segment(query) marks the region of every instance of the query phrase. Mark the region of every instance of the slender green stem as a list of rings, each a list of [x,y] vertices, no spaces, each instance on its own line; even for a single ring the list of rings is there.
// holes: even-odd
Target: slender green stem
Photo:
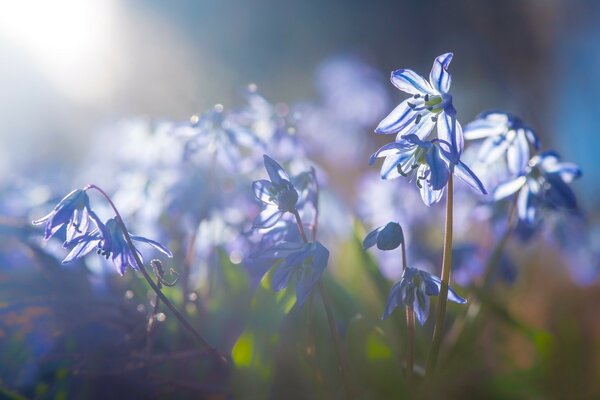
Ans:
[[[447,187],[446,219],[442,267],[441,286],[438,298],[438,303],[433,337],[426,370],[428,376],[432,375],[435,369],[440,349],[444,331],[444,325],[446,312],[449,283],[450,279],[452,252],[453,222],[453,172],[451,169]]]
[[[334,343],[338,363],[338,367],[342,376],[342,379],[346,396],[349,399],[353,398],[352,392],[347,375],[347,365],[340,336],[336,326],[335,320],[332,309],[331,303],[321,279],[319,279],[318,286],[320,295],[323,303],[327,318],[329,327]],[[300,233],[304,242],[308,243],[307,237],[300,217],[298,211],[294,210],[292,213],[294,214]]]
[[[185,318],[162,292],[155,282],[152,279],[148,273],[132,241],[131,237],[117,208],[108,195],[102,189],[95,185],[88,185],[87,189],[96,189],[107,200],[114,212],[118,223],[122,231],[126,241],[133,255],[138,268],[142,273],[147,282],[159,298],[170,310],[184,327],[190,331],[190,332],[198,342],[208,349],[211,354],[218,360],[224,364],[228,364],[228,360],[222,355],[205,340]]]
[[[414,362],[414,343],[415,321],[414,311],[411,306],[406,306],[407,339],[406,369],[406,377],[409,388],[412,387],[413,376]],[[403,265],[403,270],[406,270],[407,266],[408,266],[407,261],[406,249],[404,239],[401,244],[402,261]]]

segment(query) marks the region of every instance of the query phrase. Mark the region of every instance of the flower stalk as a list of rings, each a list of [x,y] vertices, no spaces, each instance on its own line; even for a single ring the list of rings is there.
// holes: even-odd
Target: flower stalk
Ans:
[[[446,218],[444,244],[442,264],[442,268],[441,285],[436,313],[436,318],[433,336],[432,343],[427,363],[426,374],[430,377],[434,372],[438,358],[443,336],[444,326],[447,304],[449,283],[450,279],[452,252],[453,228],[453,175],[450,174],[448,182],[447,193]]]
[[[212,356],[220,362],[227,365],[229,361],[222,355],[205,340],[186,319],[164,294],[148,273],[133,243],[129,233],[118,210],[112,200],[104,190],[94,184],[88,185],[86,189],[94,189],[100,193],[107,201],[115,213],[116,219],[124,235],[126,241],[131,250],[138,268],[142,273],[146,281],[158,297],[157,304],[159,299],[165,304],[177,319],[194,337],[200,344],[208,349]]]
[[[329,328],[334,342],[339,369],[341,374],[345,392],[348,399],[352,399],[353,397],[347,374],[347,365],[340,336],[335,323],[335,319],[333,315],[332,306],[329,298],[321,279],[319,279],[318,285],[319,291],[323,304],[325,310]],[[297,208],[291,212],[294,214],[299,231],[304,242],[308,243],[307,237],[299,214]]]

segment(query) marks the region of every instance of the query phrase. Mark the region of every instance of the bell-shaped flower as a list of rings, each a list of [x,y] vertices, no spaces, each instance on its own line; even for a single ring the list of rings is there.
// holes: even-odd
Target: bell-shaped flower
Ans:
[[[381,250],[392,250],[401,245],[404,240],[403,232],[400,224],[393,222],[389,222],[389,223],[374,230],[366,236],[363,242],[363,249],[367,249],[375,245]]]
[[[296,285],[296,299],[299,306],[303,305],[312,290],[319,280],[327,265],[329,257],[329,251],[319,242],[311,242],[307,243],[297,242],[282,242],[263,252],[263,256],[272,258],[274,260],[281,260],[273,274],[272,279],[272,286],[275,292],[285,288],[293,281]]]
[[[495,200],[499,200],[519,192],[517,202],[517,210],[519,219],[528,224],[535,224],[539,208],[554,210],[561,209],[571,211],[577,210],[576,196],[568,184],[582,175],[579,167],[572,163],[561,162],[558,153],[551,151],[545,151],[531,158],[526,168],[521,174],[498,185],[493,194]]]
[[[85,234],[91,227],[91,222],[99,223],[98,217],[90,208],[89,198],[85,189],[76,189],[71,192],[61,200],[49,214],[40,219],[33,221],[33,224],[38,225],[45,224],[44,239],[48,239],[54,235],[60,228],[66,225],[66,240],[69,241],[77,237]]]
[[[70,252],[62,262],[64,264],[83,257],[96,248],[97,253],[112,261],[120,275],[124,275],[128,265],[136,271],[138,267],[133,253],[133,249],[128,245],[120,225],[115,218],[111,218],[104,224],[100,224],[97,229],[84,235],[77,237],[70,241],[65,242],[65,247],[70,248]],[[131,240],[148,244],[169,257],[173,257],[168,248],[157,242],[143,237],[130,234]],[[141,260],[142,258],[140,252],[135,248]]]
[[[451,172],[481,194],[488,194],[480,180],[466,164],[459,160],[457,155],[447,143],[439,139],[434,139],[430,141],[423,141],[416,134],[411,134],[404,137],[401,141],[390,143],[382,147],[370,157],[370,164],[374,163],[377,158],[385,157],[381,170],[381,179],[393,179],[400,176],[407,177],[416,183],[420,190],[423,202],[428,206],[440,201]]]
[[[391,83],[402,91],[412,95],[412,97],[404,101],[393,110],[388,116],[383,119],[375,130],[376,133],[385,134],[396,134],[396,142],[408,135],[415,134],[422,140],[431,139],[430,134],[436,125],[438,138],[450,144],[454,152],[460,157],[464,144],[462,129],[456,118],[456,111],[452,103],[452,96],[448,93],[451,83],[451,76],[447,70],[453,56],[451,52],[439,56],[435,59],[429,77],[428,81],[410,69],[399,69],[391,73]]]
[[[266,206],[255,219],[252,225],[256,228],[268,228],[274,226],[285,212],[295,212],[299,197],[298,192],[292,183],[288,175],[280,165],[268,156],[264,154],[264,164],[270,179],[271,180],[259,180],[253,182],[253,188],[256,198]]]
[[[391,290],[387,301],[382,319],[387,319],[396,307],[409,307],[413,310],[418,321],[422,326],[428,318],[430,307],[430,301],[429,296],[435,296],[439,295],[441,284],[441,280],[437,277],[425,271],[414,268],[406,268],[399,282],[394,285]],[[460,304],[465,304],[467,301],[456,293],[450,286],[448,289],[448,300]]]
[[[540,145],[539,140],[533,130],[524,124],[521,119],[509,113],[497,111],[488,111],[479,115],[476,120],[466,125],[464,135],[466,140],[485,139],[478,151],[478,161],[487,165],[492,164],[505,155],[508,168],[512,174],[520,174],[526,169],[528,162],[531,157],[531,150],[539,150]]]

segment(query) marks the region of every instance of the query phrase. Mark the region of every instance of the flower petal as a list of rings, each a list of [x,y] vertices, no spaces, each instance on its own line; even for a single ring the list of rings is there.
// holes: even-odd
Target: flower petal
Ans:
[[[377,237],[377,245],[378,249],[386,251],[394,249],[401,245],[404,239],[403,232],[401,227],[398,223],[394,222],[390,222],[382,228]]]
[[[438,137],[441,141],[449,143],[453,149],[449,149],[442,147],[445,151],[452,154],[456,154],[456,160],[451,159],[452,163],[456,163],[462,152],[464,145],[464,139],[461,125],[454,116],[449,115],[445,111],[438,116],[437,125]]]
[[[524,129],[517,129],[515,138],[508,147],[507,152],[507,165],[511,174],[518,175],[524,172],[530,157],[529,144]]]
[[[463,304],[467,303],[467,300],[458,295],[451,287],[448,287],[448,300],[459,304]]]
[[[394,309],[400,305],[400,300],[402,297],[402,291],[405,290],[405,282],[406,281],[402,280],[396,283],[391,289],[385,306],[384,312],[382,316],[382,320],[387,319],[392,313]]]
[[[263,155],[264,162],[265,168],[270,178],[271,182],[275,185],[279,185],[284,184],[284,181],[291,181],[288,175],[280,165],[275,161],[267,155]]]
[[[390,80],[391,80],[392,84],[402,91],[413,95],[420,94],[418,95],[427,94],[436,94],[430,84],[422,77],[413,71],[408,69],[399,69],[392,72]]]
[[[272,200],[274,196],[275,190],[273,185],[269,180],[262,180],[254,181],[252,185],[255,197],[260,201],[264,203],[269,204],[276,205],[274,201]]]
[[[376,133],[387,134],[395,133],[401,130],[409,124],[413,123],[417,115],[417,114],[412,108],[408,106],[410,99],[407,99],[401,103],[387,116],[381,121],[375,130]]]
[[[140,242],[145,243],[147,244],[171,258],[173,255],[171,251],[165,246],[153,240],[140,236],[131,235],[131,239]]]
[[[447,69],[453,57],[453,53],[446,53],[439,56],[435,59],[431,70],[429,79],[432,87],[436,90],[441,93],[447,93],[450,87],[451,83],[451,76],[448,72]]]
[[[486,196],[487,192],[483,184],[480,180],[470,168],[465,164],[461,160],[456,165],[454,169],[454,173],[456,176],[475,190]]]
[[[275,225],[279,221],[283,214],[283,212],[278,209],[277,206],[267,205],[267,207],[261,211],[253,221],[253,228],[269,228]]]
[[[448,166],[442,158],[440,154],[440,150],[436,145],[426,154],[427,165],[429,166],[429,170],[428,177],[427,181],[433,190],[439,190],[445,187],[447,183],[450,174]],[[418,170],[421,171],[421,168]]]
[[[505,198],[513,194],[523,187],[527,180],[526,176],[521,176],[511,179],[500,184],[495,188],[493,195],[494,200],[497,201]]]
[[[429,297],[423,291],[416,289],[414,298],[413,303],[413,309],[415,313],[416,318],[420,325],[424,325],[428,318],[430,307],[430,301]]]

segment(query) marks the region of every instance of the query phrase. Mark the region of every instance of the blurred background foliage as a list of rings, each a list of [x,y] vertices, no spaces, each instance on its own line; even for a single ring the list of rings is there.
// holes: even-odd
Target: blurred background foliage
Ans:
[[[600,91],[600,4],[592,0],[424,1],[331,1],[299,0],[215,1],[56,1],[46,2],[24,1],[0,4],[0,262],[0,398],[340,398],[343,391],[320,298],[315,294],[303,308],[294,307],[293,291],[272,292],[269,274],[256,283],[225,244],[216,245],[211,259],[220,267],[185,280],[187,287],[165,288],[165,292],[217,349],[231,355],[234,366],[227,372],[216,368],[166,310],[148,335],[147,322],[154,298],[146,285],[131,271],[123,278],[111,272],[113,267],[85,260],[65,267],[54,257],[61,252],[58,243],[42,245],[29,221],[40,216],[45,202],[90,182],[118,188],[116,153],[128,151],[122,121],[135,117],[142,121],[184,120],[218,103],[235,108],[252,81],[267,98],[296,105],[307,115],[336,115],[298,123],[301,141],[303,129],[335,139],[308,152],[327,174],[327,183],[346,207],[323,210],[340,223],[345,235],[328,239],[332,252],[326,282],[346,344],[354,389],[360,398],[397,398],[407,394],[401,370],[405,328],[399,310],[388,321],[379,320],[387,294],[399,272],[382,268],[380,259],[364,252],[359,244],[371,227],[353,219],[362,193],[356,178],[368,172],[367,157],[380,144],[371,132],[378,121],[403,97],[387,83],[389,70],[409,66],[420,72],[428,71],[432,58],[447,51],[454,51],[452,91],[461,122],[467,122],[483,109],[498,108],[518,114],[534,128],[548,148],[555,148],[582,167],[585,177],[573,185],[590,222],[592,237],[581,254],[566,253],[555,243],[538,238],[528,243],[509,243],[520,272],[513,286],[500,282],[471,309],[451,304],[439,376],[420,385],[422,398],[600,398],[600,289],[597,282],[600,167],[594,149],[600,146],[600,119],[594,95]],[[353,86],[352,79],[336,81],[338,60],[360,63],[377,98],[364,105],[336,89]],[[183,225],[166,232],[144,232],[170,238],[174,266],[189,264]],[[431,321],[417,329],[417,365],[424,365],[433,326]],[[134,156],[152,166],[161,153],[142,147]],[[370,108],[362,122],[349,127],[343,124],[358,119],[365,107]],[[441,233],[431,229],[428,241],[441,243]],[[121,197],[121,203],[136,209],[136,200]],[[433,253],[430,264],[439,265],[440,254]],[[458,289],[461,294],[473,293],[468,284]],[[350,148],[348,152],[336,153],[335,146]],[[188,197],[191,205],[205,200]],[[419,246],[416,233],[412,245]]]

